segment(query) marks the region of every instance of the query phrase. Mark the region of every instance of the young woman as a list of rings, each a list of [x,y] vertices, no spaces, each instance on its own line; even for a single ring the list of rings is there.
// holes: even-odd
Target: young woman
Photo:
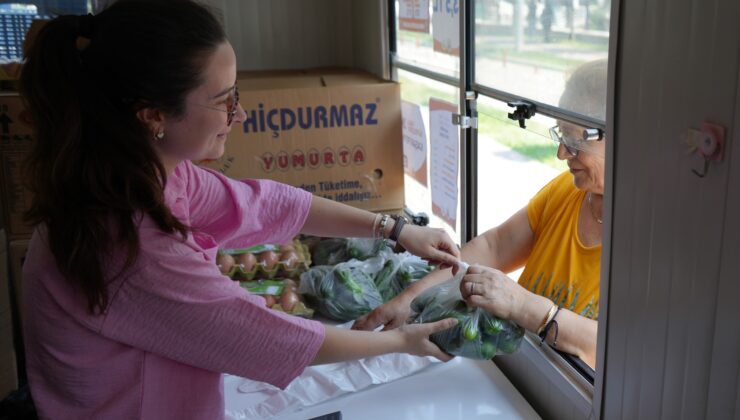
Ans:
[[[316,197],[298,189],[266,180],[235,181],[189,163],[221,152],[232,125],[241,123],[246,116],[238,101],[235,54],[217,20],[205,7],[188,0],[121,0],[96,16],[61,16],[45,25],[31,49],[21,75],[22,93],[33,116],[36,142],[28,161],[30,185],[35,195],[28,217],[36,226],[24,267],[24,331],[29,382],[41,418],[58,419],[107,418],[114,419],[223,418],[222,371],[284,387],[309,364],[333,362],[392,352],[403,352],[449,359],[427,339],[430,334],[452,326],[453,320],[407,327],[387,334],[342,330],[268,310],[260,297],[251,296],[219,272],[214,261],[218,244],[243,247],[260,243],[284,243],[300,232],[328,236],[371,236],[380,229],[379,216]],[[399,242],[410,251],[440,263],[454,264],[459,254],[452,240],[441,231],[406,225],[400,232]],[[388,237],[395,224],[390,219],[381,234]]]

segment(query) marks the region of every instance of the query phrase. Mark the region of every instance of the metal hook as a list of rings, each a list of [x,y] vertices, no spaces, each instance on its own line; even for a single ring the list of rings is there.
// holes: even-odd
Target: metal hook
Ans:
[[[524,129],[526,128],[525,121],[535,115],[536,111],[536,106],[530,103],[522,101],[512,101],[506,103],[510,107],[514,107],[515,111],[512,113],[508,113],[508,118],[514,120],[518,120],[520,128]]]
[[[692,168],[692,172],[696,175],[701,178],[703,178],[707,175],[710,162],[710,160],[705,158],[705,162],[703,171],[704,172],[700,173]]]

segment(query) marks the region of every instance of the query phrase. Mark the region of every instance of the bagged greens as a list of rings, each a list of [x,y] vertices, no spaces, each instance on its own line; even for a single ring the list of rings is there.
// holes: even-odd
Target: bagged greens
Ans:
[[[344,248],[336,248],[341,241],[323,240],[319,245],[324,244],[323,252],[335,253],[327,259],[332,260],[340,253],[345,252],[350,248],[355,250],[353,255],[367,257],[364,261],[355,258],[332,266],[328,265],[315,266],[302,274],[299,291],[323,315],[329,318],[342,321],[354,320],[393,298],[412,283],[427,275],[433,269],[422,259],[409,253],[395,254],[381,241],[352,239],[344,243]],[[376,255],[367,258],[372,253]]]
[[[385,303],[392,299],[411,284],[427,275],[433,269],[425,261],[418,257],[407,252],[399,254],[394,254],[389,251],[384,251],[378,255],[384,259],[383,267],[376,273],[374,281]]]
[[[353,320],[371,311],[382,304],[383,300],[374,282],[374,275],[381,269],[384,259],[377,257],[365,261],[353,260],[333,266],[322,266],[314,267],[302,274],[299,288],[299,292],[323,315],[334,320],[345,321]]]
[[[511,321],[500,319],[479,308],[469,308],[463,300],[459,289],[462,278],[467,270],[467,267],[460,269],[457,275],[448,281],[426,290],[414,299],[411,304],[411,309],[416,315],[413,323],[428,323],[447,318],[455,318],[459,321],[455,326],[430,336],[430,340],[436,344],[443,350],[452,355],[476,359],[490,359],[497,354],[512,353],[518,349],[524,333],[523,329]]]
[[[390,248],[384,240],[380,240],[363,238],[331,238],[324,239],[312,246],[311,253],[313,264],[317,266],[328,265],[334,265],[354,259],[363,260],[376,256],[384,250],[390,250]]]

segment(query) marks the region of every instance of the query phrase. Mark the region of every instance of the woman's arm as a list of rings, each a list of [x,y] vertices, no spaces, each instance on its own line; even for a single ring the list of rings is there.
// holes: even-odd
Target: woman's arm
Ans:
[[[527,290],[509,278],[502,271],[480,266],[471,266],[459,287],[463,297],[472,307],[479,307],[498,317],[511,320],[529,331],[537,333],[554,304],[551,300]],[[576,314],[566,309],[561,309],[556,317],[557,329],[551,327],[546,340],[559,350],[576,355],[591,367],[595,367],[597,332],[597,321]]]
[[[429,335],[449,328],[455,325],[457,320],[450,318],[427,324],[418,324],[406,325],[396,330],[378,333],[362,331],[356,331],[327,326],[325,332],[325,338],[312,364],[332,363],[357,359],[389,353],[402,352],[422,356],[433,356],[443,361],[449,361],[452,357],[442,351],[428,339]]]
[[[468,255],[463,255],[463,260],[471,264],[479,264],[494,267],[506,273],[516,270],[525,264],[533,248],[535,236],[529,223],[528,210],[526,206],[518,211],[502,224],[488,231],[471,241],[470,259],[465,259]],[[479,240],[486,243],[478,245],[474,243]]]
[[[373,231],[377,215],[373,213],[319,197],[313,196],[308,215],[301,232],[307,234],[331,237],[373,237]],[[408,224],[402,229],[398,239],[399,243],[410,252],[433,262],[448,265],[453,265],[457,263],[460,253],[454,241],[442,230],[416,226]],[[389,219],[382,236],[388,238],[396,223],[393,219]]]
[[[373,237],[373,230],[376,214],[313,195],[308,215],[301,232],[310,235],[330,237]],[[389,220],[388,226],[386,228],[386,237],[391,231],[394,220]]]
[[[534,235],[530,227],[526,207],[516,213],[501,225],[488,231],[465,244],[461,250],[461,259],[471,264],[478,264],[487,266],[500,267],[502,271],[511,271],[523,265],[531,251],[534,240]],[[354,325],[353,329],[372,330],[382,325],[387,329],[392,329],[404,324],[410,315],[410,302],[423,291],[429,288],[448,280],[452,277],[452,270],[448,268],[436,270],[410,286],[395,298],[357,320]]]

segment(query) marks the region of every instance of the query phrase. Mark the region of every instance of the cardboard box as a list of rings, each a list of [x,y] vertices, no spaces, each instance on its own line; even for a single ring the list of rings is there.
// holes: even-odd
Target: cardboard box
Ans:
[[[243,124],[233,127],[226,144],[224,156],[219,160],[199,163],[218,170],[234,179],[255,178],[268,178],[299,187],[318,195],[371,211],[404,208],[404,183],[400,91],[398,83],[383,81],[369,74],[351,70],[326,69],[322,70],[239,73],[240,102],[247,113],[247,119]]]
[[[0,401],[4,398],[12,391],[18,388],[17,360],[14,347],[13,322],[10,294],[10,283],[8,273],[8,253],[5,232],[0,229]]]
[[[1,92],[0,97],[0,201],[2,201],[2,212],[4,219],[4,224],[8,236],[11,240],[31,237],[32,228],[23,221],[23,215],[30,205],[31,194],[23,185],[22,163],[30,149],[32,141],[32,130],[30,116],[23,105],[20,96],[16,93]]]
[[[18,311],[18,315],[22,324],[22,315],[23,311],[22,304],[22,270],[30,240],[16,240],[9,243],[9,257],[10,279],[14,293],[13,299],[14,299]]]

